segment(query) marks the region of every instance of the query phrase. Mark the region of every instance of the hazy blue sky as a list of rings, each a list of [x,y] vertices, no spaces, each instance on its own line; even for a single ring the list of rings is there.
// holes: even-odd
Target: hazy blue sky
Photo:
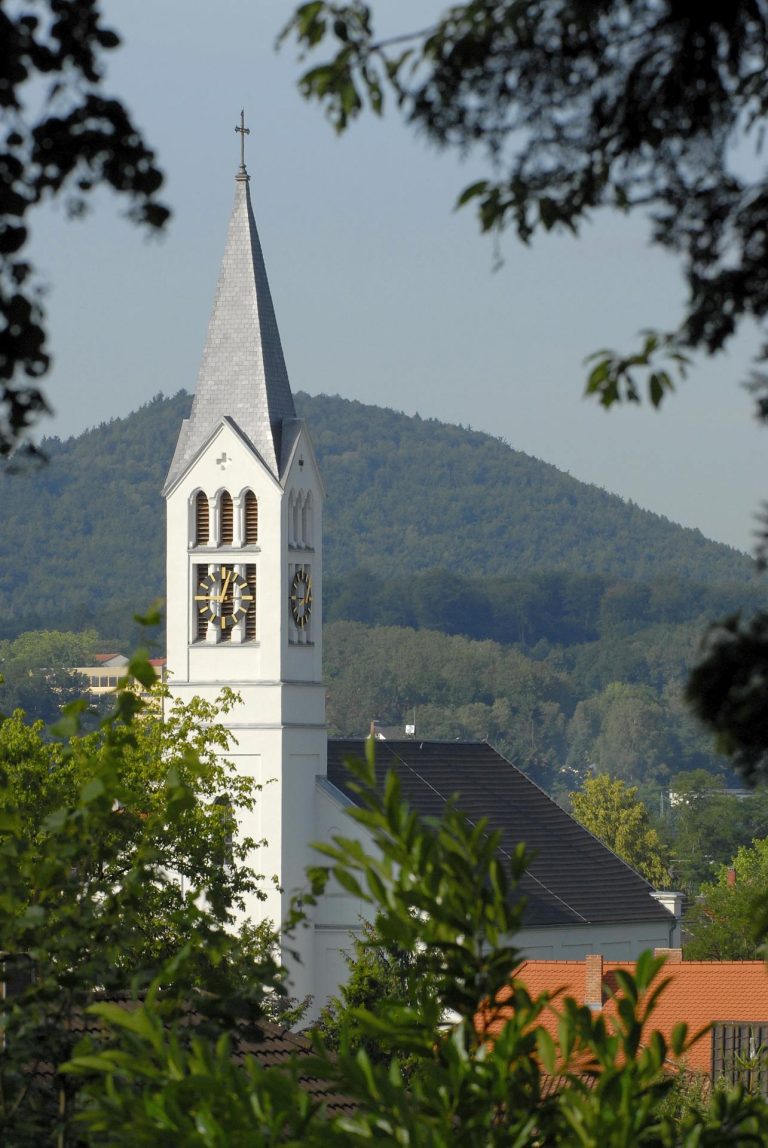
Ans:
[[[239,147],[234,128],[243,104],[251,131],[246,150],[252,194],[293,389],[341,395],[492,432],[517,448],[719,540],[750,550],[754,513],[767,490],[762,463],[768,438],[752,421],[750,398],[738,387],[758,337],[749,331],[729,356],[698,364],[662,413],[628,408],[607,413],[581,397],[585,355],[603,346],[631,347],[641,326],[676,326],[685,290],[674,260],[648,248],[644,223],[607,215],[586,226],[579,239],[548,237],[525,250],[510,235],[503,245],[504,266],[495,272],[492,243],[479,237],[473,215],[451,209],[460,188],[483,172],[481,156],[461,163],[415,139],[392,112],[382,122],[367,119],[338,139],[315,107],[304,104],[295,88],[299,68],[291,45],[274,54],[274,37],[293,8],[289,0],[154,0],[106,0],[105,11],[125,41],[110,63],[108,85],[126,100],[165,168],[174,218],[165,240],[147,242],[122,219],[108,195],[85,223],[68,223],[59,207],[40,220],[34,251],[51,287],[48,300],[56,364],[46,384],[57,414],[45,431],[65,435],[134,409],[159,391],[193,390],[232,202]],[[440,5],[434,0],[380,1],[391,26],[418,26]]]

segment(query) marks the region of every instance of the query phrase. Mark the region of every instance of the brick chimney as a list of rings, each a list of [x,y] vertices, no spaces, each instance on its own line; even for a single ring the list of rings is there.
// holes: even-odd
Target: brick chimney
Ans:
[[[682,963],[683,957],[681,948],[660,947],[653,950],[654,957],[666,957],[666,964],[671,964]]]
[[[727,870],[727,884],[731,887],[735,886],[737,876],[735,867],[729,867]]]
[[[602,954],[590,954],[585,957],[585,982],[584,1003],[591,1009],[595,1011],[601,1011],[603,1002],[603,959]]]

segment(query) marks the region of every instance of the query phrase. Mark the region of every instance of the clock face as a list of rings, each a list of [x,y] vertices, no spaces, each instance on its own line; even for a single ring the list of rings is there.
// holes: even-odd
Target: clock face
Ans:
[[[245,579],[230,567],[222,566],[219,570],[207,574],[200,580],[194,599],[201,617],[224,631],[229,630],[245,616],[254,599],[253,593]]]
[[[292,579],[289,597],[289,602],[293,620],[297,627],[303,629],[307,624],[311,615],[312,603],[312,589],[309,571],[305,569],[297,569]]]

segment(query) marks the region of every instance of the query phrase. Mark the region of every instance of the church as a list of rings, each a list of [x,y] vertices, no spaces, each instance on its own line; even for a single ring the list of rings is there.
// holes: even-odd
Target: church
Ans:
[[[228,758],[262,787],[245,832],[264,843],[256,863],[265,876],[266,901],[251,905],[253,918],[282,922],[292,893],[303,888],[305,868],[318,860],[311,843],[350,831],[343,813],[355,799],[346,782],[344,758],[362,751],[362,742],[327,741],[322,670],[322,520],[324,488],[307,426],[297,418],[253,210],[243,148],[245,129],[241,122],[241,164],[235,180],[235,200],[190,417],[182,425],[163,492],[167,505],[167,670],[171,694],[185,701],[196,695],[212,700],[226,684],[243,700],[226,718],[236,744]],[[635,958],[641,950],[678,944],[679,897],[660,893],[580,826],[528,778],[485,743],[378,742],[377,769],[396,768],[406,798],[418,812],[434,817],[454,793],[469,819],[485,818],[503,833],[502,852],[523,839],[536,854],[522,885],[527,907],[520,943],[529,957],[581,959],[596,951],[614,960]],[[346,890],[330,887],[292,943],[299,960],[287,960],[294,997],[312,996],[317,1010],[343,981],[351,932],[359,928],[362,906]]]

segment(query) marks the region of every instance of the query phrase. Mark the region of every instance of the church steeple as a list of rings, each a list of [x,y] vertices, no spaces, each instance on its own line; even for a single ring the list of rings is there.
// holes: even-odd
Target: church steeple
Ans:
[[[169,686],[173,698],[215,700],[225,685],[235,688],[238,701],[221,721],[233,736],[225,756],[243,776],[253,778],[260,790],[257,803],[239,825],[243,834],[263,844],[255,864],[267,877],[264,900],[257,898],[245,907],[255,922],[266,918],[278,927],[288,916],[292,892],[305,886],[305,868],[314,861],[316,779],[326,775],[325,693],[322,680],[322,530],[323,486],[307,427],[296,416],[251,204],[242,144],[247,131],[241,117],[240,164],[228,237],[191,415],[183,424],[166,485],[167,663]],[[314,994],[315,936],[310,928],[291,940],[284,953],[298,999]]]
[[[274,476],[280,478],[282,427],[283,419],[296,419],[296,415],[259,238],[254,217],[242,146],[247,129],[241,125],[241,165],[236,178],[235,201],[191,414],[183,426],[166,484],[166,490],[181,477],[226,415],[258,453]]]

